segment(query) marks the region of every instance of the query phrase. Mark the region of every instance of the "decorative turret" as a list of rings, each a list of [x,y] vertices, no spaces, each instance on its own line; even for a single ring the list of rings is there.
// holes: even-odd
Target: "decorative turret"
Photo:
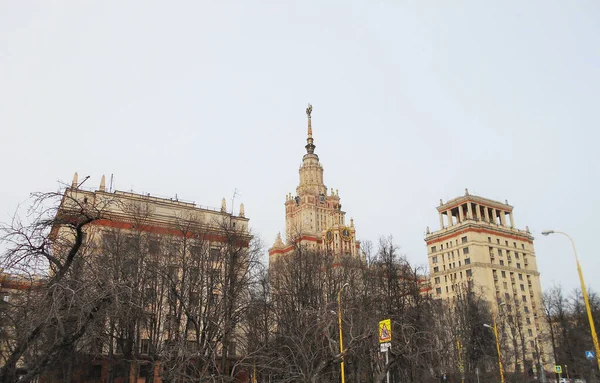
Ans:
[[[239,216],[241,217],[245,217],[245,210],[244,205],[242,202],[240,205]]]
[[[285,246],[282,240],[280,232],[278,232],[275,243],[274,242],[273,248],[283,248]]]
[[[75,172],[73,178],[71,187],[73,188],[77,188],[78,184],[78,174],[79,173]]]
[[[99,191],[105,192],[106,191],[105,184],[105,175],[102,175],[101,182],[100,181]]]
[[[223,198],[221,204],[221,212],[226,212],[226,200],[227,199]]]

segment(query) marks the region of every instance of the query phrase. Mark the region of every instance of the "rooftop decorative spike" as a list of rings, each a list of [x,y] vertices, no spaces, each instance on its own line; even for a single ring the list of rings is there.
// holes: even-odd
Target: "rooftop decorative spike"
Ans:
[[[308,119],[308,129],[307,140],[307,144],[305,147],[307,151],[308,154],[313,154],[314,152],[315,146],[313,143],[312,133],[311,116],[312,110],[312,106],[309,102],[307,109],[306,107],[306,112]]]
[[[78,186],[78,174],[79,173],[75,172],[73,177],[72,184],[72,188],[77,188]]]

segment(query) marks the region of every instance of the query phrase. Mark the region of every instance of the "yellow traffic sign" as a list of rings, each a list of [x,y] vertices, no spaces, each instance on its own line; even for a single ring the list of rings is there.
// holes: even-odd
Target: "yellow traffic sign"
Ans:
[[[562,372],[562,367],[559,365],[555,365],[555,371],[557,374],[561,374]]]
[[[391,321],[390,319],[386,319],[379,322],[379,341],[380,343],[391,342],[392,336],[391,325]]]

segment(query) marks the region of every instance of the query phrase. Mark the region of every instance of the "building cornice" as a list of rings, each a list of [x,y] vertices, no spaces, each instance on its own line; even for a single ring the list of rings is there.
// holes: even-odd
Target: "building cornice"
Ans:
[[[424,240],[426,241],[427,245],[445,241],[458,235],[470,232],[483,233],[494,235],[498,235],[507,238],[533,243],[533,237],[530,233],[526,231],[481,221],[467,222],[442,229],[427,235]]]
[[[465,196],[456,197],[437,207],[438,212],[442,212],[453,209],[459,206],[468,202],[472,202],[480,205],[505,211],[512,212],[513,206],[509,205],[508,203],[504,203],[486,198],[473,195],[463,195]]]

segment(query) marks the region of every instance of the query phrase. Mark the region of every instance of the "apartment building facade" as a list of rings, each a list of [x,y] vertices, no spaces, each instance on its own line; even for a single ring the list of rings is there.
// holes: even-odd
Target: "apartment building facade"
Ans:
[[[520,351],[527,350],[519,362],[521,370],[541,363],[550,369],[552,349],[547,340],[545,317],[542,301],[542,293],[533,237],[528,227],[520,229],[515,226],[513,205],[470,194],[465,189],[465,195],[440,203],[437,208],[440,225],[439,230],[433,231],[427,230],[425,240],[427,244],[430,273],[431,293],[434,298],[442,299],[452,304],[463,291],[469,290],[481,295],[489,304],[491,312],[496,317],[503,332],[504,340],[507,344],[519,344]],[[516,335],[504,326],[509,321],[517,326],[520,337],[516,343],[513,339]],[[511,364],[507,362],[506,369],[512,369]]]

